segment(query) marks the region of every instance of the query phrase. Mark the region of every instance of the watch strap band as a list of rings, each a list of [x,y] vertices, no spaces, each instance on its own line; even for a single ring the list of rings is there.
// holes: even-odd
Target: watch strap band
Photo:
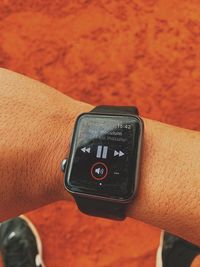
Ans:
[[[92,113],[111,114],[117,114],[121,115],[119,114],[134,115],[139,115],[139,113],[137,107],[133,106],[114,106],[100,105],[102,106],[98,106],[91,110]]]
[[[116,203],[103,200],[88,198],[76,195],[74,197],[77,205],[80,210],[81,211],[86,214],[94,216],[112,219],[117,220],[121,220],[125,219],[125,215],[126,205],[121,203]]]
[[[83,213],[94,216],[112,219],[115,220],[124,220],[126,216],[126,210],[127,204],[125,203],[117,203],[105,200],[89,198],[81,196],[75,195],[74,194],[74,198],[78,207]],[[135,107],[129,106],[131,107],[123,106],[107,106],[101,105],[103,106],[98,106],[91,110],[92,113],[106,114],[131,115],[138,115],[138,109]]]

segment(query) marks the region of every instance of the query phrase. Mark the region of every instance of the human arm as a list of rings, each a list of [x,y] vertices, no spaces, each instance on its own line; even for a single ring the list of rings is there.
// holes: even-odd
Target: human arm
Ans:
[[[168,231],[189,240],[194,243],[200,245],[200,162],[199,158],[200,154],[200,132],[180,128],[165,124],[155,121],[144,119],[145,126],[144,135],[143,156],[141,168],[140,182],[136,198],[130,206],[128,212],[129,216],[143,221],[147,223]]]
[[[63,175],[60,169],[61,160],[68,151],[74,120],[81,112],[88,111],[92,108],[91,106],[71,99],[52,88],[46,85],[16,73],[4,69],[0,69],[0,152],[0,200],[0,221],[10,218],[54,201],[63,199],[64,197],[69,198],[69,194],[64,190]]]
[[[76,101],[41,83],[9,71],[0,69],[0,135],[1,163],[0,167],[1,181],[0,194],[1,198],[0,211],[0,221],[54,201],[71,198],[64,189],[63,182],[63,175],[60,170],[60,162],[69,151],[70,140],[75,119],[80,113],[90,111],[93,107],[89,105]],[[199,227],[200,223],[200,181],[199,177],[200,165],[198,157],[200,153],[200,133],[167,125],[154,121],[144,119],[145,128],[143,152],[140,180],[137,197],[129,207],[128,216],[135,218],[175,233],[195,243],[200,245]]]

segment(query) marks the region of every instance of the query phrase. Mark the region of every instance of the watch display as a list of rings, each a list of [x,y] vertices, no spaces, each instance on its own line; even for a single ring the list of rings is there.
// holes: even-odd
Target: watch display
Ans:
[[[132,197],[135,191],[137,171],[136,172],[140,137],[142,133],[142,124],[140,119],[136,116],[110,115],[106,115],[86,113],[81,115],[77,120],[72,143],[72,148],[65,177],[65,185],[70,191],[80,193],[121,200],[127,200]]]

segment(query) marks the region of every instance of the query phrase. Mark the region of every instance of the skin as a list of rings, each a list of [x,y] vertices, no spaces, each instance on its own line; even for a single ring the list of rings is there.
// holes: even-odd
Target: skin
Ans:
[[[200,256],[197,256],[193,261],[191,267],[199,267],[200,265]]]
[[[4,69],[0,69],[0,161],[1,186],[0,191],[1,200],[0,207],[0,220],[2,221],[52,202],[64,199],[69,200],[73,198],[65,191],[63,184],[63,174],[60,169],[61,160],[68,155],[73,128],[76,117],[81,113],[90,111],[93,106],[73,100],[48,86],[26,77]],[[193,131],[179,128],[143,118],[145,126],[140,179],[137,196],[128,208],[127,215],[176,234],[200,246],[200,181],[199,177],[200,167],[199,157],[200,153],[200,133]]]

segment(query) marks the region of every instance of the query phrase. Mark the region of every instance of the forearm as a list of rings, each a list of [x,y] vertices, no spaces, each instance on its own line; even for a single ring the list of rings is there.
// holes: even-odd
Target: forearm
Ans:
[[[0,219],[3,220],[21,213],[61,199],[69,199],[70,197],[63,185],[63,175],[60,169],[61,160],[68,155],[71,137],[75,120],[80,113],[90,111],[93,107],[83,103],[75,101],[47,86],[25,77],[5,70],[0,70],[0,132],[1,136],[0,145],[1,153],[0,157],[1,163],[0,167],[1,181],[0,194],[1,198],[0,211]],[[174,127],[153,121],[144,119],[145,124],[143,153],[140,180],[137,196],[129,208],[128,215],[143,221],[178,234],[200,245],[199,227],[200,223],[200,180],[198,176],[200,168],[199,158],[200,150],[200,140],[199,133]]]
[[[200,153],[200,133],[175,127],[154,121],[144,119],[145,124],[143,153],[141,168],[140,182],[136,199],[132,203],[129,208],[129,216],[136,218],[145,222],[179,235],[200,245],[200,174],[200,163],[199,159]]]

